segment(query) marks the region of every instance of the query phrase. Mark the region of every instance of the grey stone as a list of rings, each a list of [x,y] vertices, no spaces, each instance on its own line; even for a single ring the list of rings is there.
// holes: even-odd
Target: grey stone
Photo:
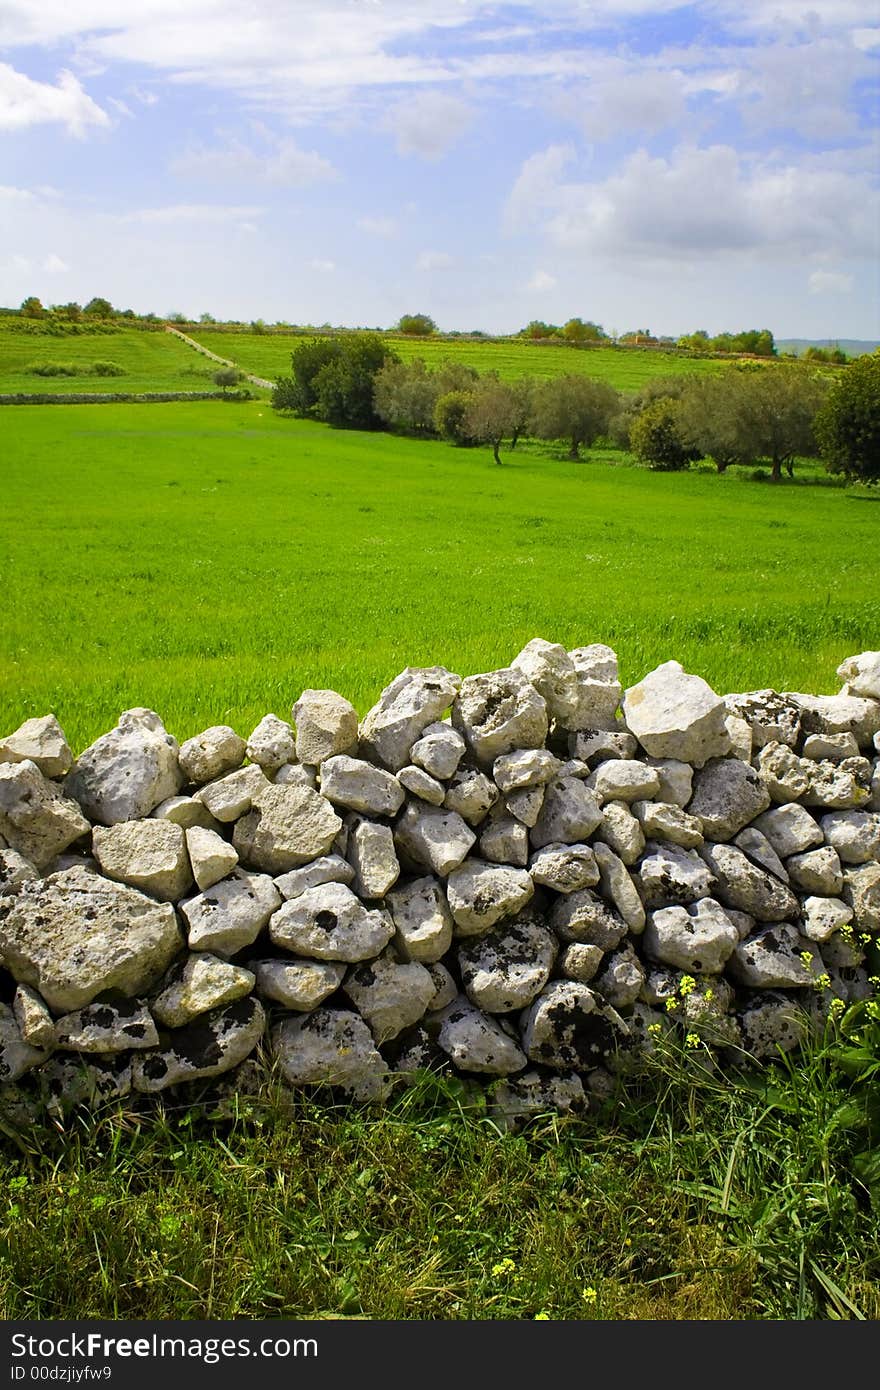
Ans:
[[[599,869],[592,849],[587,844],[574,844],[550,843],[534,853],[528,867],[534,882],[550,888],[559,893],[567,894],[597,884],[599,880]]]
[[[426,1012],[436,992],[434,981],[425,967],[416,961],[400,963],[386,952],[378,958],[354,967],[348,972],[342,987],[366,1021],[378,1046],[397,1037],[403,1030],[418,1022]]]
[[[495,1020],[475,1007],[465,996],[460,995],[436,1016],[439,1024],[438,1042],[443,1051],[459,1069],[469,1072],[494,1075],[504,1075],[522,1070],[526,1064],[526,1056],[517,1044]]]
[[[250,810],[254,798],[270,784],[262,769],[257,766],[248,766],[224,775],[219,779],[202,786],[193,799],[201,802],[215,819],[222,823],[229,823],[237,820]]]
[[[523,1046],[529,1060],[560,1070],[586,1070],[611,1057],[628,1036],[627,1026],[614,1009],[605,1003],[587,986],[571,980],[557,980],[549,983],[522,1017]]]
[[[66,779],[64,788],[73,796],[89,819],[104,825],[145,817],[160,803],[180,790],[183,778],[178,761],[179,746],[155,712],[140,707],[122,712],[117,727],[99,738],[80,755]]]
[[[403,804],[405,793],[396,777],[385,769],[376,767],[361,759],[352,758],[347,755],[336,755],[326,760],[321,767],[321,791],[329,801],[355,811],[380,816],[394,816]]]
[[[492,770],[494,781],[503,794],[545,785],[557,776],[561,767],[560,760],[543,747],[513,751],[496,758]]]
[[[847,658],[837,667],[837,675],[845,684],[845,694],[880,701],[880,651],[866,651]]]
[[[561,645],[548,642],[539,637],[531,640],[511,663],[511,667],[523,672],[544,700],[550,717],[564,728],[572,728],[577,714],[580,694],[576,670],[571,657]]]
[[[548,716],[546,703],[523,673],[511,667],[473,676],[464,679],[452,709],[452,723],[463,736],[473,755],[483,764],[493,763],[500,755],[520,749],[543,747],[548,731]]]
[[[301,764],[297,762],[286,762],[274,774],[272,778],[275,785],[301,785],[316,789],[318,785],[317,771],[314,766]]]
[[[589,837],[598,827],[602,820],[602,813],[597,800],[581,779],[572,778],[553,780],[547,787],[540,815],[530,833],[531,844],[536,849],[555,843],[580,843]]]
[[[770,806],[770,795],[755,770],[750,765],[735,759],[712,759],[696,773],[692,798],[687,808],[689,814],[698,818],[701,823],[705,837],[717,841],[728,841]]]
[[[620,801],[629,802],[650,800],[659,792],[660,780],[656,770],[640,760],[609,759],[597,766],[588,779],[587,784],[601,802]]]
[[[605,956],[600,972],[594,976],[593,987],[606,1003],[617,1009],[627,1009],[634,1004],[639,997],[645,978],[645,971],[630,943],[625,943],[621,948]]]
[[[511,921],[503,924],[475,940],[469,940],[459,944],[457,954],[462,984],[467,995],[476,1007],[490,1014],[507,1013],[527,1007],[547,983],[558,951],[558,944],[553,933],[536,918],[525,913]]]
[[[589,1102],[580,1077],[575,1072],[548,1076],[531,1070],[493,1084],[490,1092],[489,1107],[494,1123],[506,1130],[514,1129],[521,1120],[555,1112],[561,1115],[580,1115],[587,1110]]]
[[[252,994],[224,1008],[201,1015],[192,1023],[171,1033],[165,1047],[136,1056],[132,1066],[132,1083],[135,1090],[148,1093],[155,1093],[182,1082],[210,1078],[224,1073],[239,1065],[256,1047],[265,1030],[265,1014],[259,1002]]]
[[[57,1052],[40,1069],[37,1075],[40,1091],[50,1115],[62,1116],[75,1106],[84,1104],[93,1108],[106,1101],[124,1098],[132,1090],[132,1055],[124,1053],[101,1056],[91,1056],[87,1054]]]
[[[843,898],[853,909],[854,924],[860,932],[880,934],[880,864],[872,863],[853,868],[847,868],[844,872],[842,894]],[[0,950],[2,950],[2,935],[0,935]]]
[[[435,986],[435,992],[429,1004],[429,1011],[435,1012],[443,1009],[457,997],[458,991],[458,986],[447,968],[440,961],[426,962],[425,967],[430,975]]]
[[[268,783],[252,799],[252,807],[235,825],[232,842],[242,862],[273,875],[279,875],[327,854],[342,826],[342,821],[326,798],[311,788],[297,785],[277,786]]]
[[[365,754],[392,771],[396,771],[411,761],[411,750],[428,726],[439,720],[452,703],[461,684],[461,678],[440,665],[426,668],[407,667],[381,694],[379,701],[365,716],[360,729],[361,746]]]
[[[400,770],[397,775],[399,783],[409,792],[432,805],[438,806],[443,804],[446,794],[446,788],[440,781],[415,764],[411,764]]]
[[[686,807],[691,798],[694,770],[689,764],[678,759],[664,758],[648,758],[648,765],[654,768],[658,775],[660,784],[656,797],[657,802],[672,804],[682,808]]]
[[[185,831],[186,848],[196,884],[201,891],[205,891],[232,872],[238,863],[238,854],[232,845],[215,832],[195,825]]]
[[[632,811],[640,825],[645,839],[668,841],[683,848],[693,848],[699,846],[704,840],[701,822],[674,803],[635,801],[632,806]]]
[[[577,686],[577,698],[574,716],[566,721],[559,720],[562,727],[575,731],[609,729],[613,727],[622,694],[622,688],[619,681],[617,656],[611,648],[600,643],[572,649],[569,655],[575,670]]]
[[[34,986],[55,1012],[69,1012],[87,1004],[106,991],[116,990],[128,998],[145,994],[162,975],[183,946],[174,908],[84,869],[74,868],[22,886],[17,896],[0,899],[0,953],[17,982]]]
[[[349,825],[348,858],[355,871],[354,890],[362,899],[382,899],[400,876],[400,865],[396,855],[393,834],[390,827],[359,817],[354,817]]]
[[[789,697],[800,707],[802,728],[805,734],[814,733],[833,734],[850,732],[855,736],[860,748],[870,747],[873,737],[880,729],[880,702],[872,698],[862,698],[852,695],[825,696],[791,692]]]
[[[461,734],[448,723],[438,722],[429,725],[420,738],[412,747],[411,754],[413,763],[425,770],[431,776],[442,781],[452,777],[466,751],[466,743]]]
[[[0,831],[8,847],[18,852],[38,869],[44,869],[52,860],[89,831],[91,827],[76,803],[61,792],[55,784],[47,779],[33,762],[26,760],[17,763],[0,764]]]
[[[184,830],[197,827],[216,831],[220,823],[210,812],[205,804],[194,796],[172,796],[160,803],[151,813],[151,817],[181,826]]]
[[[396,930],[396,946],[405,959],[428,963],[439,961],[450,949],[453,931],[453,921],[443,888],[433,877],[425,876],[397,885],[388,895],[387,902]]]
[[[816,896],[809,896],[803,901],[802,922],[802,933],[813,942],[825,943],[833,934],[853,920],[853,908],[840,899]]]
[[[276,877],[275,882],[277,888],[286,901],[295,898],[308,889],[330,882],[337,882],[350,885],[354,882],[355,871],[351,864],[338,853],[316,859],[302,867]]]
[[[794,1050],[806,1039],[809,1029],[809,1019],[803,1008],[790,998],[770,993],[761,993],[749,999],[738,1016],[743,1038],[743,1045],[749,1054],[758,1061],[777,1058],[780,1051],[787,1052]]]
[[[22,1038],[18,1024],[12,1010],[5,1003],[0,1003],[0,1086],[13,1083],[26,1073],[46,1060],[49,1054],[46,1050],[31,1045]]]
[[[753,752],[753,740],[751,726],[746,720],[729,713],[725,718],[725,726],[729,734],[731,746],[731,756],[745,763],[750,763]]]
[[[799,740],[801,712],[794,700],[771,689],[726,695],[724,701],[727,710],[735,716],[743,719],[750,725],[754,749],[759,749],[770,743],[779,743],[795,749]]]
[[[626,866],[634,864],[644,850],[645,840],[640,824],[625,801],[608,801],[602,808],[602,822],[597,832],[603,843],[615,852]]]
[[[808,788],[802,799],[804,805],[832,809],[854,809],[866,806],[871,798],[872,765],[867,758],[849,758],[837,763],[826,760],[807,764],[811,769]]]
[[[322,960],[358,962],[378,955],[394,936],[394,925],[389,914],[381,909],[367,910],[347,885],[328,883],[307,890],[296,898],[288,901],[272,916],[268,933],[274,943],[300,956]]]
[[[132,1000],[127,1003],[113,1004],[94,1002],[57,1019],[55,1025],[55,1041],[57,1046],[65,1050],[103,1054],[148,1049],[157,1045],[158,1037],[154,1021],[149,1010],[141,1000]]]
[[[859,756],[859,747],[852,732],[839,734],[810,734],[805,738],[802,753],[803,758],[819,761],[824,760],[836,762]]]
[[[449,784],[446,794],[444,804],[447,809],[458,813],[472,828],[479,825],[499,799],[498,790],[490,778],[480,771],[461,767],[454,775]]]
[[[735,836],[733,841],[734,845],[745,853],[760,867],[772,874],[785,884],[789,883],[788,872],[767,837],[754,827],[748,827]]]
[[[152,1003],[152,1012],[159,1023],[168,1028],[178,1028],[186,1025],[201,1014],[234,1002],[252,992],[255,982],[254,973],[207,952],[198,952],[188,957],[184,964],[174,968],[162,991]]]
[[[691,850],[669,843],[648,841],[636,871],[636,880],[642,900],[647,907],[665,907],[677,904],[688,904],[711,895],[714,885],[713,875],[696,850]]]
[[[22,1040],[30,1046],[39,1049],[52,1048],[55,1044],[55,1030],[53,1018],[45,1002],[35,989],[23,984],[18,986],[13,1001],[13,1012]]]
[[[73,757],[64,732],[55,716],[50,715],[28,719],[15,731],[0,740],[0,763],[30,761],[34,763],[46,778],[62,778],[72,765]]]
[[[800,758],[787,746],[777,742],[770,742],[761,748],[754,761],[754,767],[767,789],[772,801],[782,805],[798,801],[804,797],[809,789],[814,764],[808,760]]]
[[[568,737],[568,751],[572,757],[585,762],[592,769],[610,759],[634,759],[638,751],[638,743],[634,736],[618,725],[606,729],[589,727]]]
[[[395,840],[399,848],[416,864],[444,877],[461,864],[476,840],[475,834],[458,813],[420,803],[409,802],[395,826]]]
[[[589,889],[583,888],[555,901],[551,909],[550,924],[562,942],[578,942],[598,946],[604,951],[614,949],[626,935],[626,924],[617,913],[596,894]]]
[[[740,985],[754,989],[783,989],[808,987],[822,969],[821,958],[817,962],[815,954],[807,965],[801,954],[805,946],[810,946],[792,924],[782,922],[760,928],[754,934],[737,944],[728,963],[729,974]]]
[[[491,816],[483,829],[479,839],[479,849],[481,857],[493,863],[507,864],[524,869],[528,865],[529,855],[529,840],[527,827],[511,815]]]
[[[563,949],[558,959],[558,965],[560,972],[564,977],[582,983],[589,983],[597,974],[605,954],[600,946],[582,942],[570,942]]]
[[[249,737],[247,743],[247,755],[251,762],[260,765],[269,777],[295,757],[296,742],[294,732],[289,724],[272,713],[264,715]]]
[[[36,880],[38,876],[36,869],[30,861],[16,850],[6,848],[0,850],[0,897],[15,894],[25,883]]]
[[[706,843],[699,852],[715,877],[714,894],[722,904],[749,913],[764,922],[778,922],[799,913],[798,901],[788,887],[775,877],[757,866],[740,850],[731,845]]]
[[[109,878],[129,884],[163,901],[177,901],[191,886],[193,881],[183,828],[171,822],[151,818],[122,822],[106,827],[95,827],[92,837],[92,851],[104,874]]]
[[[625,691],[623,706],[625,722],[649,756],[660,758],[676,758],[701,768],[710,758],[726,756],[730,749],[730,740],[724,721],[726,712],[723,702],[700,677],[686,673],[677,661],[668,661],[650,673],[641,682]]]
[[[834,896],[842,892],[843,882],[843,874],[839,856],[833,848],[825,845],[801,854],[793,855],[785,861],[790,883],[796,888],[807,893]]]
[[[871,812],[850,810],[833,812],[821,818],[820,825],[826,841],[836,850],[842,863],[849,865],[855,865],[880,860],[880,814]]]
[[[600,841],[594,844],[594,852],[600,875],[601,892],[609,899],[632,933],[638,935],[645,929],[645,910],[633,880],[622,860]]]
[[[802,806],[787,804],[767,811],[756,818],[752,827],[764,835],[780,858],[785,859],[823,844],[824,836],[815,819]]]
[[[292,715],[296,725],[296,756],[301,764],[317,766],[332,756],[355,753],[358,743],[358,717],[356,709],[349,701],[330,689],[305,689],[293,706]]]
[[[652,960],[695,974],[716,974],[721,972],[739,942],[739,933],[720,904],[709,896],[687,906],[669,906],[650,913],[644,936],[645,951]]]
[[[270,877],[237,868],[231,876],[217,883],[208,891],[180,904],[180,909],[189,927],[188,944],[191,950],[211,952],[223,956],[233,955],[256,940],[281,902],[281,896]]]
[[[267,959],[251,963],[256,979],[256,990],[258,994],[296,1012],[311,1012],[339,988],[347,970],[346,963],[330,961]]]
[[[181,744],[178,757],[181,770],[186,781],[191,784],[202,785],[213,781],[241,767],[246,753],[246,742],[230,726],[221,725],[210,727]]]
[[[544,804],[546,787],[540,786],[509,793],[505,798],[505,804],[512,816],[529,829],[533,828],[537,822]]]
[[[447,898],[456,928],[456,935],[482,935],[504,917],[512,916],[528,903],[534,893],[534,885],[528,871],[469,859],[451,872],[447,881]]]

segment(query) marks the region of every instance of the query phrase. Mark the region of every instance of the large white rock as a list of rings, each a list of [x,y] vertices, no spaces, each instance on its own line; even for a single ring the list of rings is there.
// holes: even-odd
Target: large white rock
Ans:
[[[602,820],[602,814],[597,798],[581,779],[570,777],[561,777],[549,783],[546,789],[540,813],[530,833],[531,844],[536,849],[555,843],[580,843],[587,839],[598,827]]]
[[[8,847],[18,852],[37,869],[44,869],[62,852],[92,829],[76,802],[65,796],[53,782],[49,781],[31,760],[0,765],[0,833]]]
[[[193,799],[202,803],[216,820],[223,823],[230,823],[242,816],[250,809],[254,798],[271,783],[260,767],[252,765],[229,773],[201,787]]]
[[[483,764],[493,763],[500,755],[520,749],[542,748],[549,730],[547,704],[523,673],[512,668],[504,668],[496,671],[474,675],[464,679],[452,709],[452,724],[463,736],[473,755]]]
[[[311,1012],[340,987],[347,968],[345,963],[328,961],[268,959],[251,963],[256,979],[256,991],[262,996],[297,1012]]]
[[[376,959],[353,967],[349,972],[342,987],[367,1023],[377,1044],[389,1041],[419,1021],[428,1009],[436,992],[434,981],[426,968],[418,962],[399,962],[386,952]]]
[[[16,1081],[28,1071],[46,1061],[49,1055],[49,1051],[34,1046],[24,1040],[13,1012],[6,1004],[0,1002],[0,1087]]]
[[[451,872],[447,881],[447,898],[457,930],[459,936],[482,935],[499,921],[518,912],[534,895],[534,883],[526,870],[469,859]]]
[[[55,716],[51,715],[28,719],[17,730],[0,740],[0,763],[31,760],[48,779],[63,777],[72,765],[73,757],[64,732]]]
[[[731,955],[727,967],[730,975],[737,983],[751,989],[776,989],[803,988],[810,985],[823,969],[822,961],[815,947],[809,952],[809,942],[789,923],[782,922],[761,928],[737,945]]]
[[[66,779],[65,786],[91,820],[106,825],[146,817],[161,802],[179,792],[184,780],[178,762],[178,743],[166,730],[159,716],[149,709],[136,708],[122,712],[117,727],[99,738],[80,755]]]
[[[382,692],[378,703],[369,710],[360,727],[361,746],[365,754],[392,771],[397,771],[411,761],[411,750],[428,726],[439,720],[449,708],[461,684],[461,678],[442,666],[423,668],[408,667]]]
[[[640,825],[646,839],[657,841],[668,841],[683,848],[695,848],[704,841],[701,822],[694,816],[685,811],[677,804],[665,802],[637,801],[632,804],[632,811]]]
[[[721,972],[739,941],[738,930],[719,903],[708,896],[690,905],[665,907],[650,913],[643,938],[646,952],[650,959],[695,974],[716,974]]]
[[[186,847],[196,885],[201,891],[205,891],[223,878],[227,877],[238,864],[238,854],[232,845],[215,832],[198,826],[186,828],[185,835]]]
[[[235,965],[208,952],[199,952],[189,956],[184,964],[174,968],[162,991],[152,1004],[152,1012],[161,1025],[171,1028],[178,1028],[186,1025],[199,1015],[231,1003],[250,994],[254,988],[255,976],[250,970]]]
[[[299,896],[308,889],[330,882],[337,882],[349,885],[353,883],[355,874],[354,867],[338,854],[319,857],[301,868],[276,877],[276,886],[286,901]]]
[[[252,944],[267,924],[272,914],[281,904],[281,896],[271,878],[237,868],[231,876],[213,885],[208,891],[180,904],[180,909],[189,927],[188,942],[191,951],[207,951],[227,957]]]
[[[173,906],[159,903],[132,888],[79,868],[72,868],[42,880],[24,884],[17,896],[0,899],[0,954],[16,980],[36,988],[53,1011],[66,1012],[80,1008],[106,991],[116,990],[128,998],[145,994],[162,976],[183,945]]]
[[[395,840],[399,850],[415,864],[444,878],[463,861],[476,840],[476,836],[458,813],[424,803],[408,802],[395,827]]]
[[[405,792],[394,775],[382,768],[375,767],[364,760],[336,754],[321,765],[321,792],[332,803],[362,813],[383,816],[394,816],[404,801]]]
[[[390,827],[361,817],[355,817],[349,825],[347,856],[355,871],[354,890],[360,897],[368,900],[383,898],[400,876],[400,865],[396,855],[393,834]]]
[[[804,935],[814,942],[824,943],[836,932],[851,922],[853,917],[853,908],[840,899],[817,896],[808,896],[803,903],[802,928]]]
[[[376,1047],[370,1029],[355,1011],[318,1008],[302,1017],[285,1020],[272,1031],[272,1049],[285,1080],[293,1087],[319,1086],[336,1088],[350,1099],[360,1102],[383,1102],[389,1094],[392,1078],[389,1068]]]
[[[724,757],[730,750],[730,738],[725,723],[726,708],[723,701],[699,676],[687,674],[678,661],[668,661],[651,672],[641,682],[625,691],[623,703],[624,716],[628,729],[635,735],[647,754],[653,757],[679,759],[700,768],[712,757]]]
[[[236,824],[233,833],[233,844],[242,862],[273,875],[279,875],[327,854],[342,826],[342,821],[326,798],[308,786],[268,784],[253,796],[251,808]]]
[[[875,698],[861,698],[854,695],[825,696],[791,692],[789,697],[800,707],[802,728],[805,733],[823,733],[832,734],[849,732],[853,734],[861,748],[870,748],[873,737],[880,729],[880,702]]]
[[[526,1007],[546,985],[558,952],[558,943],[553,933],[540,921],[527,912],[478,938],[460,942],[457,955],[462,984],[467,995],[476,1007],[490,1014],[508,1013]]]
[[[724,702],[729,713],[744,720],[750,727],[753,747],[758,750],[773,741],[793,748],[797,745],[801,730],[801,710],[791,697],[782,695],[770,688],[756,691],[725,695]]]
[[[849,865],[880,860],[880,813],[850,810],[833,812],[822,817],[820,824],[827,843],[836,850],[842,862]]]
[[[579,696],[577,674],[573,661],[562,645],[534,637],[511,662],[511,668],[522,671],[544,700],[550,717],[558,722],[564,728],[572,728],[578,708]]]
[[[141,999],[112,1005],[104,1002],[94,1002],[57,1019],[55,1025],[55,1044],[64,1050],[103,1054],[145,1049],[157,1046],[158,1036],[154,1021],[149,1010]]]
[[[429,725],[421,736],[413,746],[411,752],[412,762],[440,781],[447,780],[453,776],[466,750],[466,744],[461,734],[448,723],[436,722]]]
[[[767,839],[780,858],[785,859],[823,844],[823,833],[813,816],[800,805],[789,803],[767,810],[755,819],[753,828],[761,832]]]
[[[503,755],[495,759],[492,770],[494,781],[502,793],[507,794],[520,790],[544,785],[552,780],[559,774],[561,766],[560,760],[548,750],[543,748],[517,750]]]
[[[358,741],[358,714],[352,704],[332,690],[310,688],[303,691],[293,707],[292,716],[296,725],[296,756],[301,764],[316,766],[334,755],[352,753],[356,750]]]
[[[567,721],[560,721],[562,727],[575,731],[613,730],[622,694],[622,688],[618,678],[618,658],[611,648],[603,644],[593,644],[569,651],[569,655],[575,670],[577,686],[577,697],[574,715]]]
[[[163,901],[175,901],[183,896],[192,885],[191,867],[186,848],[185,831],[179,826],[167,821],[150,818],[119,823],[108,827],[95,827],[92,837],[92,852],[106,877],[132,885]]]
[[[792,856],[785,861],[790,884],[804,893],[835,896],[843,890],[843,874],[840,859],[836,851],[830,846],[823,845],[818,848]]]
[[[191,784],[200,785],[211,782],[241,767],[246,751],[246,742],[229,726],[222,725],[210,727],[181,744],[179,752],[179,764],[186,781]]]
[[[248,996],[225,1008],[201,1015],[192,1023],[171,1033],[166,1047],[137,1056],[132,1065],[132,1085],[140,1092],[155,1093],[182,1082],[210,1078],[226,1072],[239,1065],[256,1047],[265,1029],[265,1013],[259,1001],[254,996]]]
[[[599,869],[592,849],[587,844],[572,844],[550,843],[539,850],[533,855],[529,864],[529,871],[534,883],[550,888],[559,893],[568,894],[599,883]]]
[[[668,759],[648,758],[648,764],[654,768],[658,775],[660,784],[655,800],[659,803],[669,803],[682,808],[686,807],[691,798],[694,770],[689,764],[677,759]]]
[[[748,913],[763,922],[777,922],[798,915],[800,905],[791,890],[773,875],[758,867],[738,848],[725,844],[715,844],[707,842],[698,852],[707,864],[715,880],[714,895],[723,905]]]
[[[549,983],[524,1015],[522,1021],[523,1046],[530,1061],[557,1069],[590,1070],[612,1056],[628,1036],[627,1026],[613,1008],[605,1003],[587,986],[571,980],[556,980]]]
[[[695,773],[692,798],[687,807],[688,814],[699,819],[705,837],[717,841],[728,841],[770,806],[770,795],[757,773],[749,764],[734,758],[711,760]]]
[[[867,651],[860,654],[846,658],[837,669],[837,675],[845,683],[844,694],[876,700],[880,700],[880,651]]]
[[[394,925],[388,912],[382,909],[368,910],[347,886],[339,883],[327,883],[308,890],[284,904],[272,917],[269,932],[271,940],[276,944],[300,956],[322,960],[357,962],[377,956],[394,936]]]
[[[267,776],[272,776],[280,768],[294,759],[296,742],[294,732],[290,725],[272,712],[264,716],[249,736],[247,743],[247,755],[251,762],[262,767]]]
[[[432,876],[424,876],[397,885],[388,895],[387,902],[396,930],[396,945],[403,958],[424,963],[436,963],[446,954],[452,944],[453,926],[452,915],[442,887]]]
[[[659,793],[660,781],[657,770],[639,760],[619,759],[608,759],[596,767],[585,783],[595,794],[601,803],[612,801],[623,801],[628,802],[649,800]]]
[[[475,1007],[465,996],[461,994],[436,1016],[440,1025],[438,1040],[440,1047],[460,1070],[481,1074],[504,1075],[519,1071],[526,1065],[526,1057],[516,1041],[492,1018]]]

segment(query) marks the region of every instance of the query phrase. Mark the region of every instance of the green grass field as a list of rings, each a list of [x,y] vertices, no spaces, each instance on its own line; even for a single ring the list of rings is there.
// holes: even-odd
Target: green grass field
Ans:
[[[403,336],[389,336],[388,341],[405,361],[421,356],[430,368],[436,368],[446,357],[484,371],[495,370],[505,380],[527,375],[542,379],[576,371],[608,382],[618,390],[635,390],[652,378],[724,370],[725,363],[715,359],[690,358],[654,349],[604,347],[580,350],[565,346],[543,346],[507,340],[429,339],[421,340]],[[232,333],[193,328],[187,335],[218,354],[232,359],[245,370],[272,380],[290,373],[291,353],[304,340],[303,335]]]
[[[121,710],[139,704],[156,709],[181,740],[211,723],[230,722],[245,735],[269,709],[284,718],[304,686],[336,688],[364,711],[403,666],[442,663],[463,675],[504,665],[536,634],[570,646],[604,640],[617,648],[625,685],[672,656],[722,691],[760,687],[835,690],[835,667],[846,655],[877,645],[880,573],[871,563],[879,518],[870,497],[836,486],[758,484],[737,473],[656,474],[603,461],[626,456],[599,453],[579,465],[558,457],[565,449],[519,449],[498,469],[490,453],[285,419],[258,403],[17,407],[4,413],[3,614],[0,626],[0,730],[52,709],[77,749],[114,724]]]
[[[4,331],[0,322],[0,393],[23,392],[31,393],[188,391],[216,389],[211,378],[216,367],[169,333],[124,329],[112,334],[53,335]],[[34,364],[67,363],[82,369],[82,375],[46,377],[27,369]],[[92,375],[87,369],[94,361],[110,361],[123,368],[124,375],[105,377]]]

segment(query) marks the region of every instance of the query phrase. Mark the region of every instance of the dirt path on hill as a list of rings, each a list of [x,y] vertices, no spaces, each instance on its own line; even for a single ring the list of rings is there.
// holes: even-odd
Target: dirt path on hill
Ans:
[[[232,367],[242,371],[239,364],[230,359],[223,358],[205,347],[179,330],[167,324],[164,330],[176,336],[187,345],[199,353],[224,366]],[[244,372],[245,379],[255,385],[268,389],[274,389],[275,382]]]

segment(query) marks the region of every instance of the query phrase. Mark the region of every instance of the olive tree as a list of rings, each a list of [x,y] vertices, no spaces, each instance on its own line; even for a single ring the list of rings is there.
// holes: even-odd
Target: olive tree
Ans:
[[[580,374],[567,374],[539,384],[535,390],[530,429],[537,437],[545,439],[565,439],[569,441],[569,458],[576,460],[580,458],[580,445],[590,447],[598,438],[606,433],[612,419],[619,409],[619,394],[606,383]]]
[[[858,358],[843,371],[832,386],[815,420],[815,430],[822,455],[830,472],[843,474],[848,480],[874,484],[880,483],[880,354],[876,353]]]

